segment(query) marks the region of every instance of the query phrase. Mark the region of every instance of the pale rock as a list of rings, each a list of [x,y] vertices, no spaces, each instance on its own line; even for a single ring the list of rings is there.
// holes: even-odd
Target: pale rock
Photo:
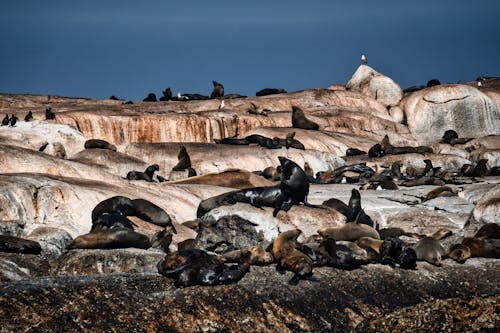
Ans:
[[[476,206],[472,212],[472,215],[475,221],[485,223],[500,223],[500,185],[496,185],[496,186],[487,192],[478,202]]]

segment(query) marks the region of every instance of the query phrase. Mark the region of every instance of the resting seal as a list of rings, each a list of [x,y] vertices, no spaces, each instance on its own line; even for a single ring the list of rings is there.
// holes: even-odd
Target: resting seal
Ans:
[[[155,94],[153,93],[149,93],[146,98],[143,99],[143,102],[156,102],[157,100],[157,98]]]
[[[131,180],[144,180],[149,182],[153,182],[153,180],[154,172],[159,170],[159,166],[158,164],[155,164],[148,166],[144,172],[138,171],[132,170],[134,171],[129,171],[126,176],[126,179]]]
[[[281,271],[288,269],[295,273],[293,277],[289,280],[289,284],[296,285],[301,278],[306,278],[312,276],[313,262],[309,256],[296,249],[296,242],[297,238],[301,233],[301,231],[297,229],[292,230],[280,233],[273,242],[272,253],[277,262],[277,269]]]
[[[303,110],[296,106],[292,106],[292,127],[295,128],[299,128],[309,130],[318,130],[320,126],[316,123],[307,119]]]
[[[256,91],[256,96],[265,96],[275,94],[280,94],[288,92],[284,89],[278,88],[265,88],[261,90],[260,89],[257,93]]]
[[[172,227],[174,233],[177,233],[173,225],[170,217],[168,213],[160,207],[144,199],[138,198],[138,199],[131,200],[135,210],[135,216],[143,220],[162,227]]]
[[[244,139],[249,143],[255,143],[259,145],[260,146],[270,149],[277,149],[281,148],[281,144],[280,144],[279,140],[273,139],[268,138],[264,136],[256,134],[255,134],[248,136]]]
[[[380,247],[380,256],[382,264],[387,264],[391,266],[399,265],[399,267],[406,269],[412,269],[416,268],[417,254],[415,250],[408,246],[405,242],[400,239],[396,237],[389,237],[384,239]]]
[[[41,247],[39,243],[35,241],[25,239],[13,236],[4,235],[0,235],[0,252],[16,253],[29,254],[41,254]]]
[[[106,213],[119,213],[125,216],[134,216],[136,212],[135,206],[131,199],[123,196],[115,196],[102,201],[95,206],[91,214],[93,224],[101,214]]]
[[[413,247],[417,255],[417,261],[426,261],[432,264],[437,266],[441,266],[441,260],[445,253],[445,251],[443,247],[439,241],[432,237],[423,237],[420,241],[416,243]]]
[[[45,114],[46,120],[52,120],[56,118],[56,116],[54,112],[53,112],[51,107],[50,107],[46,109]]]
[[[355,223],[347,223],[343,225],[335,227],[331,227],[318,230],[318,234],[324,238],[331,238],[337,241],[345,240],[346,241],[355,241],[362,237],[370,237],[376,239],[380,239],[378,232],[373,228],[365,224]]]
[[[133,247],[135,248],[146,249],[150,247],[150,242],[147,236],[136,232],[127,228],[115,228],[111,229],[106,229],[94,231],[84,235],[79,236],[73,240],[68,249],[112,249]]]
[[[356,148],[348,148],[346,151],[346,156],[354,156],[367,154],[366,152]]]
[[[478,238],[495,239],[500,239],[500,225],[496,223],[488,223],[484,225],[476,232],[476,233],[474,237]]]
[[[107,141],[99,139],[90,139],[85,142],[84,147],[86,149],[94,149],[92,148],[106,149],[111,150],[116,152],[117,150],[116,146],[107,142]]]
[[[118,228],[126,228],[134,230],[135,223],[134,223],[125,216],[118,212],[114,212],[110,213],[104,213],[99,215],[96,220],[92,222],[91,232],[99,230]]]
[[[262,247],[256,246],[252,246],[251,248],[234,250],[229,252],[224,253],[222,257],[227,261],[225,262],[247,263],[251,265],[267,265],[271,264],[274,260],[272,254],[266,251]]]
[[[461,244],[469,248],[471,253],[470,257],[498,258],[500,258],[500,239],[493,239],[470,237],[468,237],[463,239]]]

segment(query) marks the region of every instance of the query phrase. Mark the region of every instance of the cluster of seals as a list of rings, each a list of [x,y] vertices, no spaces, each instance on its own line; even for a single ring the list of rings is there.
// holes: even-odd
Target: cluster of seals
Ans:
[[[192,249],[181,250],[169,254],[162,260],[158,263],[157,268],[159,273],[165,276],[170,277],[175,279],[175,286],[178,288],[183,288],[195,285],[209,285],[226,284],[238,281],[249,271],[250,265],[246,263],[231,265],[225,264],[221,258],[215,255],[211,255],[200,249]]]
[[[162,96],[160,97],[160,101],[168,101],[172,100],[172,92],[170,86],[163,91],[162,92]]]
[[[271,139],[259,134],[253,134],[240,139],[233,137],[234,138],[214,139],[215,144],[243,145],[255,144],[262,147],[269,149],[279,149],[283,147],[283,146],[287,149],[292,148],[304,150],[305,146],[299,141],[295,139],[295,132],[291,132],[287,134],[285,139],[275,137]]]
[[[45,119],[48,120],[54,120],[56,117],[55,113],[53,112],[51,107],[50,107],[46,109],[45,114]]]
[[[309,130],[318,130],[320,126],[316,123],[308,119],[305,115],[304,111],[300,108],[296,106],[292,106],[292,126],[293,128],[297,128]]]
[[[84,144],[84,148],[87,149],[106,149],[111,150],[116,152],[117,150],[116,146],[104,140],[98,139],[88,139]]]
[[[158,164],[154,164],[147,167],[144,172],[133,170],[134,171],[129,171],[126,176],[126,179],[131,180],[143,180],[149,182],[154,182],[153,178],[154,174],[155,171],[159,171],[159,166]]]
[[[275,218],[280,210],[288,211],[293,205],[297,205],[301,203],[308,205],[307,200],[307,196],[309,192],[309,180],[304,170],[294,162],[280,155],[279,159],[281,166],[281,180],[279,186],[259,187],[229,192],[200,201],[197,211],[197,216],[201,217],[209,211],[217,207],[224,205],[231,205],[238,202],[249,203],[257,207],[274,207],[273,214]]]

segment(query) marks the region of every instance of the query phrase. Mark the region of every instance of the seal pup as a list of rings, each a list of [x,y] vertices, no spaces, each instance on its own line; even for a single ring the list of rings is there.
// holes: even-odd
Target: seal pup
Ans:
[[[150,247],[150,242],[147,236],[127,228],[117,228],[97,230],[84,235],[79,236],[74,239],[68,249],[112,249],[133,247],[135,248],[146,249]]]
[[[213,88],[210,98],[214,99],[215,98],[219,98],[224,96],[224,86],[220,83],[216,81],[212,81],[213,85]]]
[[[8,115],[9,114],[6,114],[2,121],[2,126],[6,126],[10,123],[10,119]]]
[[[146,98],[143,99],[143,102],[157,102],[157,98],[155,94],[153,93],[149,93]]]
[[[278,88],[265,88],[263,89],[258,91],[255,95],[258,96],[265,96],[275,94],[279,94],[286,93],[288,92],[284,89]]]
[[[53,112],[51,107],[47,108],[45,112],[45,116],[46,120],[54,120],[56,117],[55,113]]]
[[[312,276],[313,262],[309,256],[296,249],[298,236],[302,233],[300,229],[294,229],[280,233],[273,242],[272,249],[272,253],[277,263],[277,270],[284,273],[284,270],[289,270],[295,273],[293,277],[289,280],[289,284],[295,285],[298,284],[299,280]]]
[[[441,266],[441,260],[445,253],[445,250],[441,244],[438,240],[432,237],[424,237],[416,243],[413,247],[417,255],[417,261],[426,261],[436,266]]]
[[[13,114],[11,116],[10,123],[10,127],[14,127],[18,119],[18,117]]]
[[[293,132],[289,132],[286,136],[285,141],[285,145],[286,149],[293,148],[298,149],[305,150],[305,146],[299,141],[295,139],[294,140],[295,134],[296,134],[294,130]]]
[[[178,154],[178,163],[173,167],[173,171],[180,171],[185,170],[189,168],[191,168],[191,161],[186,149],[185,146],[181,145],[180,150]]]
[[[108,213],[119,213],[125,216],[133,216],[136,214],[136,210],[133,201],[127,197],[121,196],[114,196],[109,198],[102,201],[95,206],[91,214],[93,224],[101,214]]]
[[[153,182],[153,178],[154,174],[155,171],[159,171],[159,166],[158,164],[154,164],[147,167],[144,172],[138,171],[132,170],[134,171],[129,171],[126,176],[126,179],[131,180],[144,180],[149,182]]]
[[[462,264],[466,262],[467,259],[471,257],[471,251],[469,247],[462,244],[454,244],[452,245],[451,245],[447,252],[445,256],[452,259],[457,262]]]
[[[24,120],[25,122],[29,122],[32,118],[33,120],[33,115],[31,109],[25,117]]]
[[[162,92],[163,96],[160,97],[160,101],[168,101],[172,100],[172,92],[170,87],[169,87],[163,91]]]
[[[309,130],[316,130],[320,129],[318,124],[314,122],[309,120],[305,115],[304,111],[300,108],[296,106],[292,106],[292,127],[295,128],[299,128]]]
[[[0,235],[0,252],[16,253],[29,254],[41,254],[41,247],[39,243],[35,241],[25,239],[18,237],[6,235]]]
[[[393,267],[397,265],[401,268],[406,269],[415,269],[417,260],[417,254],[415,250],[408,246],[405,242],[400,239],[396,237],[389,237],[384,239],[380,247],[380,263],[389,265]]]
[[[111,144],[104,140],[98,139],[90,139],[85,141],[84,146],[85,149],[92,149],[96,148],[101,149],[106,149],[114,151],[118,151],[115,145]]]
[[[228,262],[237,263],[247,263],[251,265],[255,265],[264,266],[268,265],[274,262],[274,258],[272,254],[259,246],[253,246],[249,248],[233,250],[225,253],[221,256]]]
[[[425,197],[422,201],[426,201],[439,197],[450,197],[457,196],[458,191],[455,189],[448,186],[440,186],[428,192]]]

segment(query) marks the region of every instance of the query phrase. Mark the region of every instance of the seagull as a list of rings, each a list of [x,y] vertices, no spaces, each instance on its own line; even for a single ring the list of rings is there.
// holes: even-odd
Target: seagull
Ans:
[[[218,108],[220,111],[220,109],[224,109],[224,100],[222,100]]]
[[[363,54],[362,53],[361,59],[361,63],[364,65],[368,64],[367,63],[367,59],[365,55]]]
[[[478,88],[479,87],[483,86],[482,85],[482,84],[479,80],[477,83]]]

